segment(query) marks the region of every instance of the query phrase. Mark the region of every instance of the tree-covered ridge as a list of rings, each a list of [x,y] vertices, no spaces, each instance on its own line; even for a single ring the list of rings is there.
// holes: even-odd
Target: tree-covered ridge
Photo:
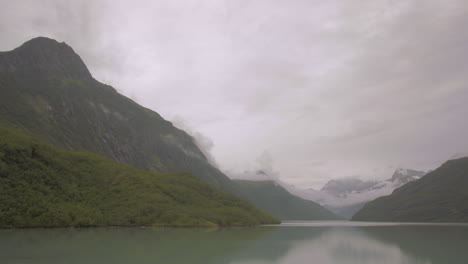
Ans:
[[[353,220],[376,221],[420,222],[468,222],[468,158],[462,158],[448,161],[437,169],[429,173],[420,179],[409,183],[395,190],[391,195],[382,197],[368,203],[357,213],[353,216]]]
[[[0,127],[0,227],[49,227],[72,226],[204,226],[251,225],[273,223],[278,223],[279,221],[236,197],[219,191],[200,180],[186,173],[175,173],[161,174],[140,170],[91,153],[70,152],[59,150],[38,140],[9,129]]]
[[[246,194],[246,200],[250,202],[254,205],[268,213],[283,220],[336,220],[340,218],[320,205],[312,201],[305,200],[291,194],[285,189],[273,181],[260,181],[238,180],[234,180]]]

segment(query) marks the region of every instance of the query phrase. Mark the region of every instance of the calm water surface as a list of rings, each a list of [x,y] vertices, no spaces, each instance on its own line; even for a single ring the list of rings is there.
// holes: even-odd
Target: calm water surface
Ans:
[[[0,230],[0,264],[51,264],[84,263],[114,264],[127,263],[131,264],[150,263],[170,264],[174,263],[207,264],[212,263],[259,264],[276,263],[280,264],[309,263],[327,264],[404,263],[419,263],[464,264],[468,263],[468,225],[449,224],[445,225],[372,223],[330,222],[288,222],[279,226],[268,226],[244,228],[202,229],[129,228],[44,229],[26,229]]]

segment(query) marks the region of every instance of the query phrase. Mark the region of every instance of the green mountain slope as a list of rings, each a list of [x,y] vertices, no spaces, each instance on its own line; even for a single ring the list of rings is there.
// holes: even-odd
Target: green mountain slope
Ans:
[[[283,220],[335,220],[340,218],[335,215],[318,204],[314,202],[302,199],[291,194],[285,189],[273,181],[260,181],[236,180],[235,181],[246,194],[246,200],[250,202],[254,205],[268,213]]]
[[[69,226],[139,226],[144,225],[173,226],[252,225],[279,222],[277,220],[242,200],[217,190],[206,183],[186,173],[161,174],[139,170],[92,153],[68,152],[57,149],[31,137],[22,135],[18,132],[0,127],[0,227],[46,227]]]
[[[0,52],[0,125],[21,130],[28,134],[66,150],[87,151],[97,153],[140,169],[158,172],[186,171],[220,189],[232,193],[238,193],[233,183],[221,172],[209,164],[206,158],[195,144],[193,138],[183,131],[176,128],[157,113],[143,107],[119,93],[113,88],[94,79],[81,59],[68,45],[46,38],[40,37],[28,41],[18,48],[7,52]]]
[[[461,158],[463,159],[450,160],[437,169],[418,180],[409,183],[395,190],[391,195],[382,197],[368,203],[357,213],[353,216],[352,220],[377,221],[421,222],[468,222],[468,158]]]

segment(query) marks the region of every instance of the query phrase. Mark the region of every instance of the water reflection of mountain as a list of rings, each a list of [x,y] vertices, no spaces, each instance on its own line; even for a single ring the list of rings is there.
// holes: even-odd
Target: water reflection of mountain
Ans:
[[[265,247],[277,243],[281,243],[286,246],[287,244],[288,249],[283,255],[268,262],[235,261],[234,264],[259,263],[296,264],[305,263],[336,264],[373,264],[377,263],[382,264],[406,263],[411,264],[424,264],[429,263],[424,260],[418,259],[401,251],[397,245],[386,243],[367,235],[361,230],[355,227],[334,227],[330,228],[318,227],[290,227],[288,228],[281,228],[268,235]]]
[[[420,260],[424,260],[428,263],[435,264],[464,264],[468,263],[468,226],[454,226],[400,226],[378,227],[364,227],[360,229],[370,237],[386,244],[399,247],[404,253]]]

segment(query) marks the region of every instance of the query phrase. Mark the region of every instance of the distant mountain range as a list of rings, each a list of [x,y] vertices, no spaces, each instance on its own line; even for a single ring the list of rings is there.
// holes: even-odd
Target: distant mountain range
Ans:
[[[382,196],[388,195],[397,188],[411,181],[419,179],[424,176],[425,172],[415,170],[398,168],[389,179],[380,181],[366,181],[356,178],[348,178],[331,180],[324,185],[321,190],[307,189],[300,189],[294,186],[281,183],[288,191],[304,199],[315,201],[335,213],[346,218],[350,218],[368,202]]]
[[[315,201],[331,211],[343,217],[358,221],[418,222],[468,222],[468,156],[463,154],[456,154],[454,159],[446,162],[438,168],[427,172],[409,169],[398,168],[389,179],[380,181],[365,181],[355,178],[348,178],[328,181],[320,190],[298,188],[271,177],[267,173],[261,172],[249,177],[265,182],[267,180],[292,194],[307,200]],[[244,173],[243,179],[248,179],[249,175]]]
[[[419,180],[413,181],[398,188],[390,195],[378,198],[368,203],[358,212],[353,216],[352,220],[367,221],[386,221],[409,222],[468,222],[468,157],[448,161],[434,171],[430,172]]]

